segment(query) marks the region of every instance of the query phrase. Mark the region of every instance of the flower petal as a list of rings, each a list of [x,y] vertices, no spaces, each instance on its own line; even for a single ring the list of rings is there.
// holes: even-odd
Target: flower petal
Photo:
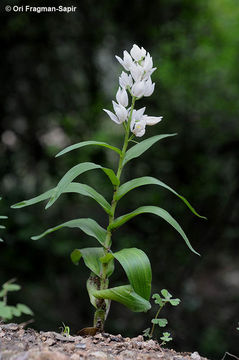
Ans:
[[[103,111],[105,111],[111,119],[111,121],[112,119],[115,123],[120,124],[120,123],[118,119],[115,114],[114,114],[110,111],[106,109],[103,109]]]

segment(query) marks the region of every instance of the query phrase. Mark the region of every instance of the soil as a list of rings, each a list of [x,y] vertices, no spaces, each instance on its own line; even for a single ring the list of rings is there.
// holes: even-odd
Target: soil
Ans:
[[[120,335],[113,335],[106,333],[99,333],[92,336],[77,336],[65,335],[51,331],[45,332],[38,332],[30,328],[25,329],[24,325],[12,324],[0,324],[0,360],[157,360],[207,360],[199,355],[197,352],[189,353],[178,353],[160,346],[158,342],[153,340],[145,341],[142,335],[133,338],[124,338]]]

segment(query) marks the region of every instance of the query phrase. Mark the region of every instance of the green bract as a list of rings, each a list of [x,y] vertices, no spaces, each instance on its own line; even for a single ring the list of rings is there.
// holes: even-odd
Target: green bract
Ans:
[[[68,170],[55,187],[29,200],[22,201],[12,206],[12,208],[20,208],[32,205],[47,199],[46,210],[64,193],[73,193],[89,197],[96,201],[104,211],[108,219],[107,227],[105,229],[93,219],[87,218],[70,219],[59,225],[55,226],[32,238],[33,240],[37,240],[44,236],[62,228],[78,228],[87,235],[97,239],[99,247],[83,248],[73,250],[71,257],[73,263],[77,265],[83,260],[90,272],[87,287],[91,304],[95,307],[94,326],[102,331],[110,306],[111,300],[117,301],[133,311],[138,312],[150,310],[150,304],[152,273],[149,259],[143,251],[137,248],[128,248],[113,252],[111,248],[112,242],[112,232],[116,230],[129,220],[141,214],[151,214],[159,216],[174,228],[181,236],[191,251],[198,254],[193,248],[188,238],[179,224],[168,212],[160,207],[151,205],[139,207],[138,209],[129,209],[128,213],[115,218],[115,211],[120,199],[133,189],[147,185],[157,185],[170,191],[186,204],[186,205],[196,216],[201,217],[185,198],[163,182],[150,176],[133,179],[121,184],[121,176],[124,166],[130,161],[136,160],[139,156],[143,154],[159,141],[177,135],[175,134],[160,134],[144,140],[128,148],[134,136],[139,137],[145,135],[146,127],[154,125],[161,121],[162,117],[149,116],[144,114],[145,108],[135,110],[135,104],[138,99],[144,96],[150,96],[155,89],[150,77],[154,70],[152,59],[144,49],[134,45],[131,51],[131,55],[125,52],[124,59],[116,58],[126,69],[134,69],[138,71],[128,75],[123,72],[119,80],[121,86],[118,90],[116,96],[117,103],[113,101],[114,113],[104,109],[114,123],[123,126],[125,133],[124,142],[121,150],[107,143],[98,141],[84,141],[68,147],[58,153],[57,157],[74,150],[79,150],[86,146],[100,146],[115,152],[118,157],[118,167],[116,172],[112,169],[90,162],[80,163]],[[101,170],[109,179],[112,185],[112,199],[110,204],[100,193],[86,184],[76,182],[76,178],[89,170]],[[123,267],[127,277],[127,283],[120,286],[109,287],[109,279],[113,272],[116,265]],[[175,306],[179,303],[179,299],[171,299],[171,295],[164,289],[161,295],[155,294],[155,301],[162,307],[168,302]],[[153,319],[153,325],[166,326],[167,319],[161,319]],[[128,92],[132,97],[131,105],[128,109]]]

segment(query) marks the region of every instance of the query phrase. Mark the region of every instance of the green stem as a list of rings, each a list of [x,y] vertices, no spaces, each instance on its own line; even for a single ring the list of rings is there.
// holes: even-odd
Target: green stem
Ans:
[[[125,127],[125,135],[124,142],[121,153],[119,161],[117,173],[116,175],[120,183],[120,178],[122,173],[123,167],[123,163],[127,149],[129,141],[130,128],[130,124],[132,119],[132,115],[134,108],[136,97],[133,97],[129,116],[127,125]],[[117,204],[117,195],[119,187],[119,185],[117,185],[116,187],[115,185],[113,197],[111,204],[111,211],[109,217],[109,225],[113,224],[115,212]],[[105,248],[109,251],[111,244],[111,238],[112,234],[110,230],[108,228],[105,244]]]
[[[154,319],[157,319],[160,312],[164,306],[166,304],[163,304],[158,310]],[[149,336],[151,338],[152,338],[155,327],[155,324],[153,323]]]
[[[120,179],[124,165],[123,164],[129,141],[130,141],[130,125],[135,104],[136,97],[132,97],[132,102],[128,120],[127,125],[124,123],[125,134],[124,141],[119,161],[118,168],[116,175],[118,179],[120,185]],[[94,317],[94,327],[98,323],[99,328],[102,332],[106,316],[107,312],[106,305],[105,301],[101,308],[96,309]],[[113,198],[112,198],[110,215],[109,216],[109,227],[114,221],[115,212],[118,200],[117,201],[117,196],[119,185],[116,185],[114,188]],[[103,267],[102,275],[100,279],[100,289],[108,289],[108,281],[107,277],[108,263],[104,263],[102,267]],[[108,226],[106,238],[104,246],[105,256],[110,250],[112,233]]]

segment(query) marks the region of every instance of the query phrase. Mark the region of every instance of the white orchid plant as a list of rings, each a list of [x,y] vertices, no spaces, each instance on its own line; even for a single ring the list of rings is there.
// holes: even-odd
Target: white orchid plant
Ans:
[[[78,264],[82,257],[91,274],[87,282],[87,288],[91,303],[95,309],[93,328],[103,332],[105,322],[110,306],[111,300],[117,301],[135,312],[145,312],[151,308],[150,301],[152,275],[150,262],[147,256],[140,248],[127,248],[116,251],[112,249],[112,235],[115,230],[134,217],[144,213],[150,213],[161,217],[173,227],[181,236],[189,248],[196,253],[183,230],[176,220],[165,210],[157,206],[143,206],[126,214],[116,217],[116,210],[119,200],[130,191],[138,187],[146,185],[157,185],[168,190],[181,199],[194,214],[201,217],[183,196],[161,181],[153,177],[147,176],[137,178],[121,183],[121,174],[126,164],[141,155],[158,141],[177,134],[163,134],[154,136],[135,144],[128,149],[130,142],[135,137],[143,137],[147,125],[154,125],[161,121],[163,117],[157,117],[145,115],[145,107],[135,110],[135,104],[138,99],[149,96],[153,93],[155,85],[151,80],[151,76],[156,69],[153,65],[152,56],[143,48],[134,44],[130,52],[124,51],[123,58],[115,57],[127,72],[123,71],[119,78],[119,88],[116,95],[116,99],[113,103],[114,113],[108,110],[103,109],[115,123],[124,127],[124,141],[121,149],[103,142],[95,141],[85,141],[69,146],[55,156],[60,156],[73,150],[92,145],[101,146],[113,151],[119,156],[117,171],[91,162],[85,162],[76,165],[68,171],[54,188],[32,199],[23,201],[12,206],[14,208],[21,208],[49,199],[45,209],[53,205],[62,193],[75,193],[92,198],[101,206],[108,218],[108,225],[106,229],[101,226],[94,220],[90,218],[79,218],[71,220],[47,230],[40,235],[31,238],[37,240],[48,234],[65,227],[81,229],[84,233],[95,238],[101,246],[79,249],[75,249],[71,254],[71,258],[74,264]],[[107,175],[112,185],[112,199],[110,203],[99,193],[93,188],[85,184],[73,181],[85,171],[100,169]],[[114,270],[115,261],[119,262],[128,277],[128,284],[109,288],[109,279]],[[131,104],[128,108],[129,96],[131,97]]]

